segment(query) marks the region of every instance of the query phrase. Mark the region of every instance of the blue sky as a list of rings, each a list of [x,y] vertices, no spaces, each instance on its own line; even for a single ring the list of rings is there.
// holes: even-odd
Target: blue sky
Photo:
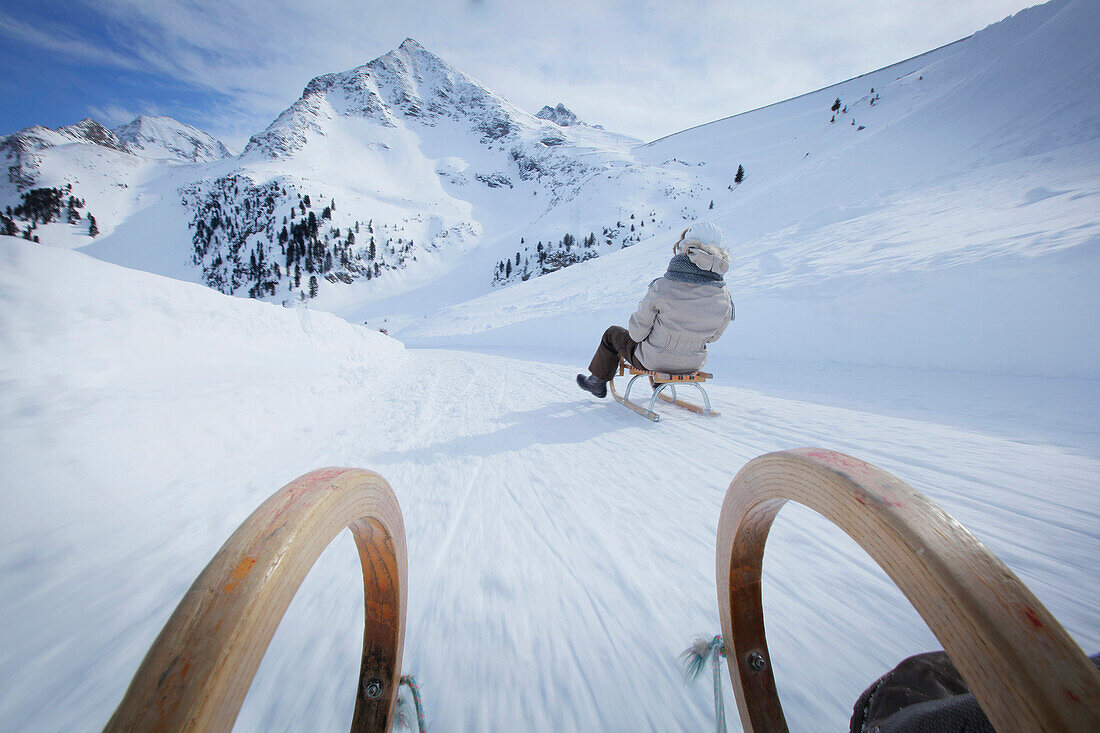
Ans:
[[[0,136],[36,123],[56,127],[90,116],[111,127],[143,114],[165,114],[210,132],[237,150],[295,100],[311,77],[364,64],[398,45],[408,36],[530,111],[562,101],[584,120],[646,140],[803,93],[890,64],[965,36],[1034,3],[1023,0],[916,0],[899,4],[874,0],[790,0],[783,2],[607,0],[440,0],[436,2],[350,0],[0,0]]]

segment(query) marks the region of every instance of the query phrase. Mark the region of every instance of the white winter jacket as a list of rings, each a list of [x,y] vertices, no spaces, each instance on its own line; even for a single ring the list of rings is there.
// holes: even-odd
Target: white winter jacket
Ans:
[[[629,321],[629,336],[640,344],[634,354],[646,369],[671,373],[688,373],[702,368],[707,358],[707,344],[716,341],[723,333],[734,316],[733,304],[727,287],[722,282],[695,284],[661,277],[653,281],[638,308]]]

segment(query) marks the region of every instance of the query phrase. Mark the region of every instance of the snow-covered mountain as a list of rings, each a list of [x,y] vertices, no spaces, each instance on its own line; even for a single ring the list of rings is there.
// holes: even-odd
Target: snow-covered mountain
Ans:
[[[195,168],[185,164],[224,158],[228,153],[224,145],[206,133],[167,117],[140,117],[128,124],[111,131],[89,117],[75,124],[54,129],[34,126],[0,139],[0,157],[7,166],[7,177],[0,180],[0,206],[19,212],[34,189],[46,189],[55,199],[62,196],[81,202],[85,215],[80,217],[67,216],[53,222],[16,216],[14,225],[28,237],[38,237],[42,243],[71,248],[88,246],[100,234],[109,234],[119,225],[160,197],[155,191],[155,181],[194,175]],[[93,218],[97,223],[95,227],[88,226]]]
[[[120,152],[127,152],[126,148],[113,132],[89,117],[75,124],[56,128],[33,126],[0,139],[0,153],[4,156],[7,169],[7,183],[19,189],[26,189],[39,184],[42,152],[60,146],[76,143],[93,145]]]
[[[696,186],[683,172],[636,161],[629,153],[638,140],[582,125],[565,128],[533,116],[433,54],[409,38],[400,47],[361,67],[318,77],[307,85],[300,99],[251,140],[239,158],[171,177],[154,185],[165,217],[186,218],[187,228],[169,227],[162,237],[168,256],[159,258],[148,251],[147,226],[131,227],[123,222],[88,250],[108,260],[206,283],[223,292],[279,300],[319,295],[348,304],[360,304],[445,277],[468,284],[471,295],[493,286],[522,280],[637,243],[641,227],[684,218],[676,199]],[[631,213],[638,217],[634,232],[626,220]]]
[[[221,141],[198,129],[165,116],[142,116],[112,131],[128,152],[145,157],[170,159],[191,162],[211,162],[229,157],[231,153]]]

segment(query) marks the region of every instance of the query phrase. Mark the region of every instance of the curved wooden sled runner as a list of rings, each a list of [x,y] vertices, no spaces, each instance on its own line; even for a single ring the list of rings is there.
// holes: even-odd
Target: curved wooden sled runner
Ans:
[[[764,455],[746,464],[727,490],[718,527],[717,580],[722,629],[726,639],[727,662],[745,731],[787,731],[772,672],[764,630],[760,580],[764,547],[773,519],[789,499],[808,506],[839,526],[867,551],[908,598],[938,638],[997,731],[1100,731],[1100,674],[1056,620],[1014,574],[964,528],[923,495],[891,475],[857,459],[828,450],[802,449]]]
[[[406,552],[403,519],[394,494],[382,476],[366,470],[333,468],[314,471],[288,484],[265,501],[225,543],[190,588],[145,657],[106,731],[230,731],[268,644],[300,584],[326,546],[346,526],[352,531],[362,564],[366,612],[362,660],[351,731],[388,731],[392,725],[402,659],[406,600]]]

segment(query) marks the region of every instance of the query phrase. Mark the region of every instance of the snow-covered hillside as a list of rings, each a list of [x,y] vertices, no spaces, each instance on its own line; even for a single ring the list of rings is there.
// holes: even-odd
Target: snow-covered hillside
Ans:
[[[756,358],[942,368],[1021,374],[1100,376],[1097,273],[1100,236],[1100,106],[1097,83],[1100,49],[1090,38],[1100,26],[1100,6],[1087,2],[1056,2],[1028,10],[950,46],[814,93],[690,130],[635,149],[634,157],[655,164],[676,162],[708,190],[709,201],[699,213],[723,227],[734,263],[727,278],[738,307],[738,321],[717,350]],[[407,341],[425,344],[561,343],[580,347],[609,323],[625,321],[650,279],[663,272],[674,238],[663,232],[624,252],[466,302],[425,310],[426,298],[407,298],[347,312],[361,321],[384,316]],[[748,171],[743,184],[733,182],[738,165]]]
[[[587,353],[513,347],[510,356],[403,349],[398,342],[325,313],[230,298],[204,288],[97,262],[86,255],[0,238],[0,462],[5,467],[0,525],[0,728],[7,730],[98,730],[106,722],[143,655],[189,584],[230,533],[267,495],[299,474],[324,465],[369,466],[393,484],[406,521],[410,584],[404,666],[423,686],[429,721],[437,730],[704,730],[714,724],[709,685],[684,686],[676,657],[695,635],[718,630],[713,543],[723,492],[740,465],[765,451],[822,444],[873,461],[935,498],[1015,570],[1088,651],[1100,648],[1096,605],[1100,461],[1097,381],[1045,380],[884,369],[842,370],[715,360],[711,397],[724,415],[714,420],[668,411],[655,425],[611,402],[587,398],[571,381]],[[859,691],[903,656],[938,646],[902,596],[850,540],[809,512],[785,508],[769,541],[764,593],[772,657],[792,730],[842,730]],[[343,730],[352,714],[363,616],[357,554],[345,536],[325,554],[297,595],[261,667],[238,722],[238,730]]]
[[[1100,5],[1090,0],[1054,0],[927,54],[826,89],[644,144],[584,125],[561,126],[523,111],[412,41],[361,68],[321,77],[240,156],[196,163],[139,156],[95,122],[3,138],[13,177],[0,190],[13,207],[30,186],[49,186],[85,200],[79,221],[39,224],[40,244],[0,235],[0,730],[101,730],[146,650],[193,579],[242,520],[274,490],[311,469],[338,464],[378,470],[396,490],[406,525],[410,581],[403,671],[417,674],[434,731],[708,730],[714,725],[710,686],[685,687],[676,657],[696,635],[718,632],[713,545],[724,490],[743,463],[764,452],[809,445],[841,450],[881,466],[930,496],[1008,563],[1090,654],[1100,650],[1100,283]],[[940,646],[885,575],[844,534],[793,505],[782,510],[768,544],[764,596],[771,656],[791,730],[843,730],[859,692],[904,656]],[[708,420],[665,406],[656,425],[573,384],[606,325],[625,322],[650,280],[663,272],[680,228],[702,216],[722,226],[735,263],[727,277],[739,316],[709,354],[710,396],[723,417]],[[346,730],[353,709],[363,611],[357,554],[345,536],[320,558],[281,624],[238,719],[238,730]],[[730,730],[738,729],[728,680],[724,686]],[[89,211],[103,231],[87,238]]]
[[[84,213],[78,221],[44,222],[16,216],[16,225],[30,238],[37,236],[42,244],[67,248],[94,247],[96,236],[111,234],[120,224],[143,220],[141,212],[162,199],[165,187],[178,200],[174,189],[196,169],[179,163],[217,160],[229,154],[224,145],[207,134],[170,118],[143,116],[112,131],[90,118],[73,125],[53,129],[34,126],[0,139],[0,153],[9,170],[6,179],[0,181],[0,207],[16,210],[35,189],[56,189],[83,202]],[[159,251],[153,258],[131,257],[130,266],[143,267],[153,260],[161,261],[169,249],[178,216],[173,210],[158,214],[161,241],[152,242],[139,226],[131,249],[147,251],[151,247]],[[87,214],[95,215],[96,228],[90,228]],[[180,268],[169,268],[164,274],[180,274]]]

